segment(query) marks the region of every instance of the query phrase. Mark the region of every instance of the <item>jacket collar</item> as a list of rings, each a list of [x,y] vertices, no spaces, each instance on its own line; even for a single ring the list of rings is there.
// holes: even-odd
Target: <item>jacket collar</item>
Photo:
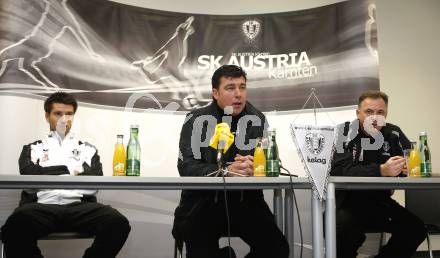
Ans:
[[[74,133],[70,131],[65,137],[62,137],[58,132],[54,131],[50,131],[47,136],[47,138],[49,138],[56,139],[60,145],[65,141],[73,140],[75,138],[75,134]]]
[[[365,132],[365,131],[362,127],[358,118],[354,122],[358,123],[359,127],[358,129],[358,133],[356,137],[357,138],[368,138],[372,139],[375,137],[373,137]],[[382,137],[387,138],[390,132],[390,126],[388,126],[388,122],[386,125],[381,128],[380,133],[384,136]]]

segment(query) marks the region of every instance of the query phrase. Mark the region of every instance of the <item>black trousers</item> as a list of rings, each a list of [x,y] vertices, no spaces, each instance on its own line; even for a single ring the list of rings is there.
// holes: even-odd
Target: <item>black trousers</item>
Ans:
[[[231,235],[240,237],[246,243],[250,246],[250,251],[245,258],[288,258],[289,250],[288,244],[284,236],[275,223],[273,215],[263,198],[247,200],[241,200],[239,198],[229,200],[229,211]],[[184,235],[184,241],[186,245],[187,254],[187,258],[204,258],[229,257],[229,253],[219,249],[219,239],[223,236],[227,236],[227,221],[224,198],[220,197],[217,202],[209,201],[190,219],[190,226],[186,228],[186,232],[177,232],[177,235]],[[179,231],[178,226],[175,230]]]
[[[124,244],[130,231],[129,220],[115,209],[109,206],[97,203],[85,202],[77,202],[66,205],[53,205],[34,203],[25,204],[15,209],[2,228],[2,235],[5,246],[5,250],[7,258],[39,258],[43,257],[40,250],[37,245],[37,239],[53,232],[62,231],[69,231],[87,233],[95,236],[94,242],[84,253],[84,258],[114,258],[118,253]]]
[[[357,251],[364,241],[366,237],[364,232],[373,231],[386,232],[392,235],[386,245],[382,247],[377,257],[384,258],[410,258],[415,252],[417,248],[424,240],[426,236],[426,231],[423,222],[416,216],[407,210],[389,197],[378,200],[373,200],[366,198],[355,198],[352,196],[346,196],[348,197],[337,210],[336,214],[337,238],[337,258],[355,258],[357,255]]]

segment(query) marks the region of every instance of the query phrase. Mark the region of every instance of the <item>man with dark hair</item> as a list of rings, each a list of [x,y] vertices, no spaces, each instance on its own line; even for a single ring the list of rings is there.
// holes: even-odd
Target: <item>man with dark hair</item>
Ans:
[[[368,90],[361,94],[361,95],[358,100],[358,107],[360,107],[361,103],[363,103],[365,99],[381,99],[384,101],[386,108],[388,105],[388,95],[383,92],[375,90]]]
[[[84,258],[115,258],[128,237],[130,226],[127,218],[110,206],[97,203],[96,196],[97,190],[42,190],[24,190],[21,195],[20,204],[6,221],[1,230],[7,258],[32,258],[43,257],[37,245],[37,239],[58,231],[78,232],[96,236],[93,244],[85,251]],[[72,120],[77,108],[77,102],[70,94],[58,92],[51,95],[44,103],[46,121],[50,124],[50,132],[46,138],[24,146],[19,159],[19,169],[21,175],[55,175],[72,176],[103,175],[100,158],[95,147],[86,142],[80,142],[70,130],[72,125]]]
[[[402,157],[404,149],[410,148],[410,142],[399,127],[384,121],[387,115],[388,97],[385,93],[378,91],[368,91],[360,96],[357,111],[357,120],[351,123],[347,122],[339,127],[342,136],[338,138],[337,146],[344,146],[342,151],[335,150],[331,171],[331,176],[387,177],[394,177],[406,172],[405,162]],[[391,199],[391,191],[375,191],[363,190],[361,191],[337,191],[336,198],[337,258],[353,258],[357,257],[357,251],[365,239],[365,232],[374,231],[390,232],[392,235],[386,245],[382,247],[377,258],[408,258],[412,256],[421,242],[425,239],[426,234],[423,222],[419,218]]]
[[[219,89],[220,82],[222,77],[227,77],[236,78],[243,77],[243,78],[246,83],[247,79],[247,75],[244,70],[240,67],[233,65],[225,65],[220,67],[214,72],[214,73],[211,80],[213,90],[214,89]]]
[[[58,103],[73,107],[73,113],[76,113],[77,107],[78,109],[78,104],[76,100],[72,95],[62,92],[57,92],[53,94],[52,94],[45,100],[44,104],[44,108],[46,115],[51,113],[52,108],[54,103]]]
[[[289,249],[286,239],[276,225],[272,214],[265,201],[261,190],[231,191],[221,191],[183,190],[181,196],[180,205],[176,208],[173,232],[174,238],[185,241],[188,258],[211,258],[229,257],[229,248],[219,249],[219,238],[228,235],[228,226],[232,235],[240,237],[250,246],[250,253],[245,257],[250,258],[283,258],[288,257]],[[187,116],[181,132],[179,147],[180,153],[178,161],[178,169],[181,176],[206,176],[218,170],[217,151],[206,143],[213,137],[216,125],[221,122],[228,123],[236,139],[234,143],[226,152],[221,166],[232,172],[226,175],[231,176],[237,175],[248,176],[253,175],[253,153],[255,145],[251,145],[250,141],[262,136],[267,128],[267,124],[265,116],[247,101],[246,73],[239,66],[225,65],[216,70],[212,78],[212,90],[213,102],[208,106],[191,112]],[[241,145],[239,139],[245,139]],[[249,148],[245,148],[244,144],[248,144]],[[232,253],[231,258],[236,256]]]

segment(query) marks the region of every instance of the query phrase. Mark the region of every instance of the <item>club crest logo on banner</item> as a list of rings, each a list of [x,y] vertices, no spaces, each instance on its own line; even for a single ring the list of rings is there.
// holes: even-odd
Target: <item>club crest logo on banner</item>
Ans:
[[[257,37],[260,32],[261,24],[259,21],[255,20],[248,20],[242,24],[242,29],[244,34],[248,39],[248,40],[252,41]]]
[[[322,134],[314,133],[310,133],[305,136],[305,140],[307,145],[308,150],[314,155],[316,155],[320,154],[322,150],[325,143],[325,139],[323,135]]]
[[[328,176],[330,171],[334,146],[335,132],[335,128],[331,126],[320,126],[298,125],[291,124],[291,134],[297,149],[298,154],[301,159],[302,163],[312,185],[314,192],[321,200],[325,199],[326,193]]]

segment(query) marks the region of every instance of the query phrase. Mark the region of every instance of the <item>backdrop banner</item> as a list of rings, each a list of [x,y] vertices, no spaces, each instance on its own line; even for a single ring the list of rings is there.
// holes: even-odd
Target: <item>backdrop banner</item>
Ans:
[[[55,91],[62,90],[72,92],[82,102],[118,107],[125,107],[131,95],[137,93],[136,108],[164,108],[170,103],[173,109],[188,110],[205,105],[211,101],[211,77],[214,70],[223,64],[234,64],[242,66],[248,74],[249,100],[262,111],[280,111],[300,109],[311,88],[315,88],[325,108],[352,105],[363,90],[379,88],[376,26],[374,1],[364,0],[343,2],[311,9],[281,13],[246,15],[206,15],[158,11],[101,0],[1,0],[0,8],[0,94],[24,94],[28,96],[46,96]]]

